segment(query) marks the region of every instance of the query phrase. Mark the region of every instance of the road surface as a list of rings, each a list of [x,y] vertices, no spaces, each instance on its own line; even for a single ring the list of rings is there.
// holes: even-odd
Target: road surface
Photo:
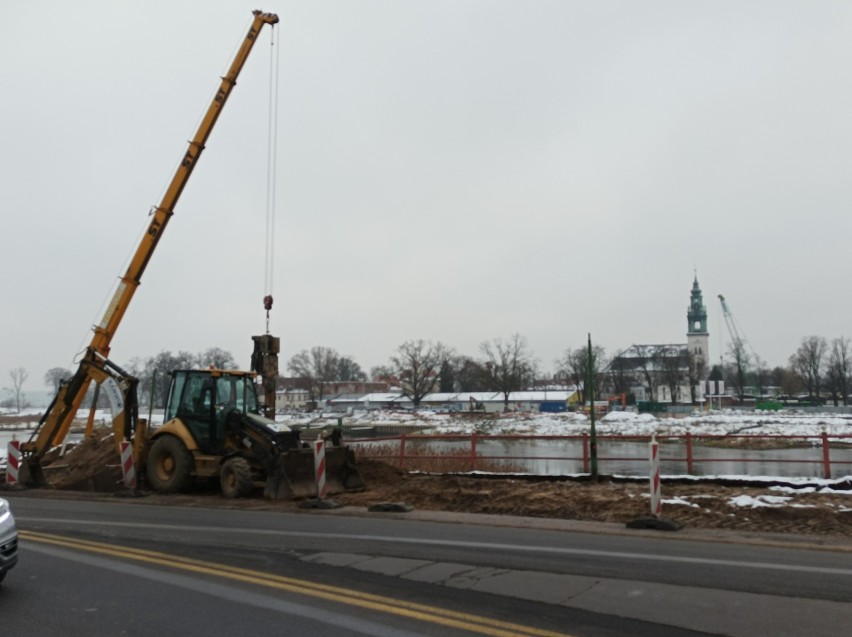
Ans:
[[[21,532],[20,562],[0,589],[3,634],[82,635],[226,634],[232,632],[307,635],[573,635],[577,637],[604,635],[834,635],[846,633],[852,619],[852,552],[717,541],[684,541],[673,533],[625,532],[614,534],[548,529],[541,520],[512,521],[513,526],[493,526],[484,518],[333,511],[291,513],[150,506],[139,500],[92,501],[28,497],[24,491],[10,498]]]

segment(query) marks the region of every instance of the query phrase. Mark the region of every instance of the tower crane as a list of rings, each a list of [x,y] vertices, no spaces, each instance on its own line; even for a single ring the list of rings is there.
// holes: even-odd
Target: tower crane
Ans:
[[[726,301],[725,296],[719,293],[718,297],[721,304],[723,316],[732,342],[732,353],[735,359],[737,382],[741,400],[747,386],[754,394],[757,408],[766,409],[776,409],[781,405],[775,401],[761,401],[761,389],[756,374],[756,369],[760,364],[760,358],[745,337]]]

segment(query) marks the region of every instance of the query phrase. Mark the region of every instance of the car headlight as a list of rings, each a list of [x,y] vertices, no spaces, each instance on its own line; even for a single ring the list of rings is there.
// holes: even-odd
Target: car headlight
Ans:
[[[0,498],[0,522],[3,522],[10,514],[10,507],[8,501]]]

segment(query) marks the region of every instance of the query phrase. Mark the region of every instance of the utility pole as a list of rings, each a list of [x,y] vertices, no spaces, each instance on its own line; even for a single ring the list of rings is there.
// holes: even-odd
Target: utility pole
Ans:
[[[587,369],[586,386],[590,409],[590,419],[591,423],[590,434],[590,459],[591,479],[596,483],[598,479],[598,469],[597,446],[595,420],[594,397],[594,379],[595,375],[594,371],[595,365],[590,333],[588,335],[588,348]]]

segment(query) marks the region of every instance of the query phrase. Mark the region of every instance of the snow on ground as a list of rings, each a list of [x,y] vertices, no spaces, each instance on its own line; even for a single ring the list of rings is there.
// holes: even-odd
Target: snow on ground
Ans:
[[[824,432],[833,435],[852,435],[852,415],[808,414],[800,412],[758,412],[726,410],[721,412],[699,412],[683,417],[670,417],[630,412],[612,412],[596,420],[596,432],[601,435],[647,436],[654,435],[682,435],[686,433],[713,435],[726,435],[735,433],[769,435],[819,436]],[[433,432],[443,434],[469,434],[474,433],[493,434],[575,435],[590,431],[590,419],[582,413],[530,414],[501,414],[493,418],[454,417],[448,414],[408,414],[406,419],[393,420],[393,412],[383,417],[381,422],[387,423],[394,422],[434,426]],[[356,420],[368,424],[380,424],[371,414],[363,414],[344,421]]]
[[[706,435],[728,435],[732,434],[818,436],[825,432],[829,435],[852,435],[852,414],[807,413],[790,410],[768,412],[731,410],[699,412],[684,416],[659,416],[629,412],[612,412],[596,419],[596,430],[599,435],[647,436],[682,435],[688,432]],[[552,413],[517,413],[462,416],[448,412],[375,410],[350,414],[329,413],[283,414],[276,417],[278,424],[294,426],[334,426],[340,418],[346,427],[373,426],[408,426],[419,429],[427,426],[435,434],[485,434],[576,435],[590,431],[590,419],[585,414],[572,412]],[[0,416],[11,415],[27,419],[26,429],[35,427],[43,410],[24,410],[19,414],[0,408]],[[109,410],[97,410],[95,416],[96,423],[105,424],[110,420]],[[162,424],[162,410],[151,415],[152,425]],[[80,410],[77,420],[86,421],[89,410]],[[6,430],[21,429],[21,423],[5,426]],[[148,412],[143,408],[139,416],[148,418]],[[0,432],[4,431],[4,425],[0,424]]]

